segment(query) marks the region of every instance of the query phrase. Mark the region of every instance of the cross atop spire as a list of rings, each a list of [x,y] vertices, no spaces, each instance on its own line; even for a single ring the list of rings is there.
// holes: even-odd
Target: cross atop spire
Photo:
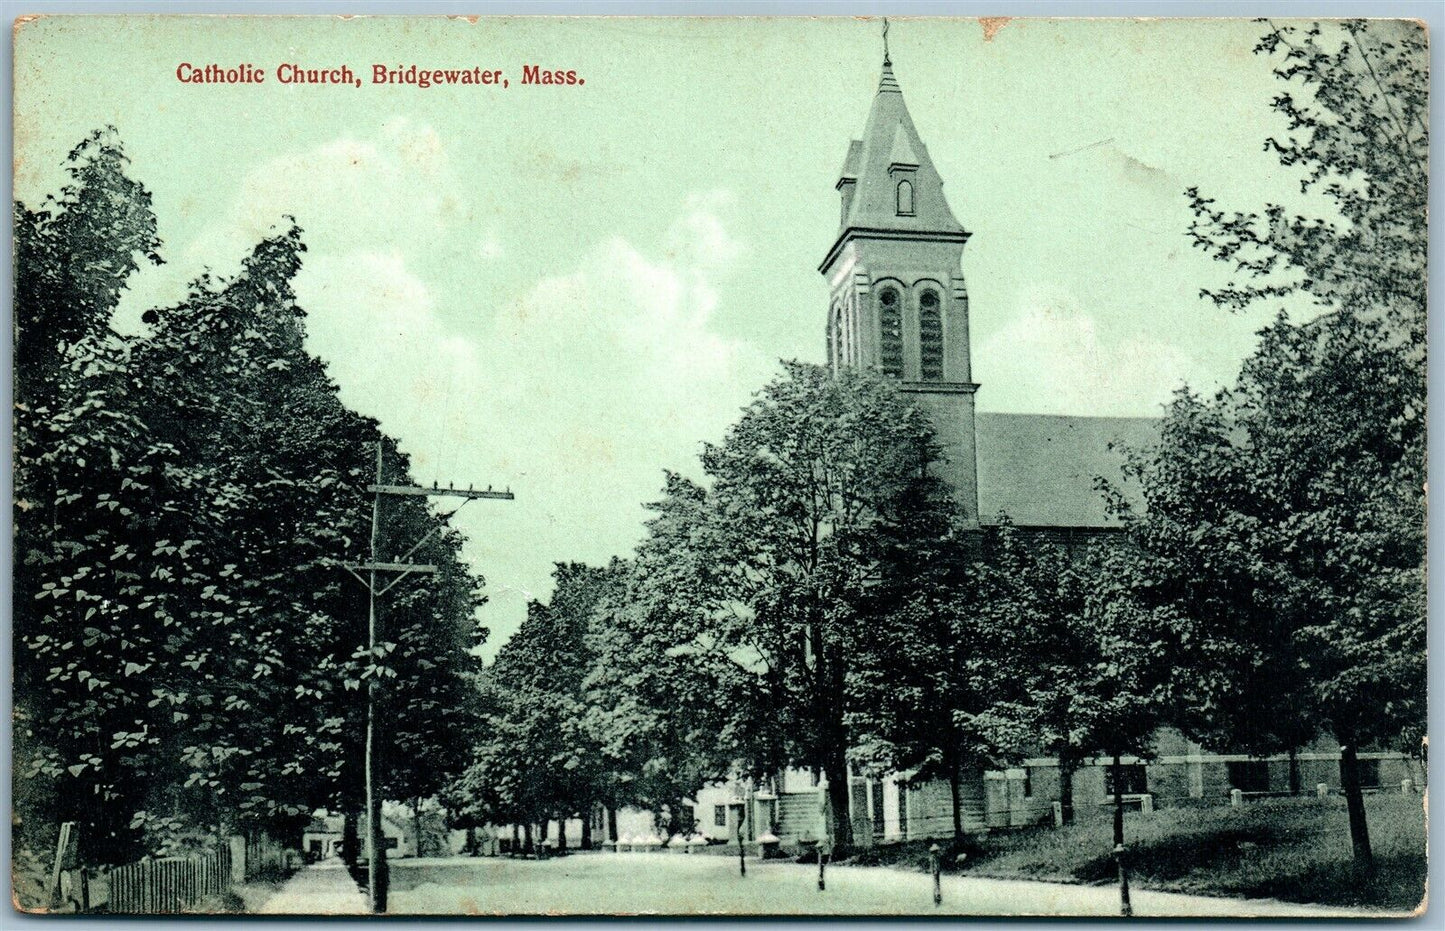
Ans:
[[[893,73],[891,67],[891,59],[888,46],[888,35],[889,25],[888,20],[884,16],[882,33],[884,52],[883,67],[879,87],[879,93],[888,92],[902,93]]]

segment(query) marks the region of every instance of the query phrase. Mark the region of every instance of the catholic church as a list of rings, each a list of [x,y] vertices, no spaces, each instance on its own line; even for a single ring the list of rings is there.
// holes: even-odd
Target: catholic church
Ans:
[[[944,183],[913,122],[886,52],[881,77],[860,139],[851,141],[836,185],[842,204],[838,231],[819,268],[831,293],[826,329],[829,362],[834,368],[867,367],[895,380],[931,417],[943,451],[942,476],[949,482],[966,522],[974,528],[1006,516],[1016,525],[1069,541],[1118,530],[1093,486],[1095,476],[1117,477],[1123,454],[1110,444],[1145,445],[1154,438],[1151,419],[980,413],[974,407],[981,386],[971,378],[970,299],[960,262],[969,236],[944,196]]]
[[[979,529],[1006,518],[1024,533],[1073,549],[1122,531],[1095,487],[1096,477],[1118,480],[1126,447],[1144,447],[1157,437],[1154,419],[979,412],[974,405],[984,387],[972,380],[969,293],[961,265],[969,235],[944,196],[944,182],[911,117],[885,46],[881,76],[860,138],[850,141],[836,185],[841,205],[837,233],[818,268],[827,282],[826,352],[832,368],[870,368],[893,380],[931,416],[943,452],[939,473],[950,485],[966,524]],[[1167,727],[1156,734],[1152,759],[1125,758],[1118,772],[1104,759],[1086,759],[1072,777],[1072,805],[1078,818],[1109,816],[1115,779],[1129,807],[1147,813],[1161,807],[1240,804],[1252,797],[1339,792],[1339,748],[1325,744],[1269,759],[1211,753]],[[760,783],[742,780],[706,787],[690,802],[696,832],[714,843],[781,844],[785,850],[825,840],[826,789],[816,774],[793,770]],[[951,791],[945,780],[923,781],[905,771],[878,778],[859,773],[850,778],[850,816],[855,842],[864,845],[946,836],[952,832]],[[965,772],[962,787],[965,831],[980,832],[1048,822],[1059,817],[1061,783],[1056,759],[1040,757],[1003,770]],[[1397,752],[1361,753],[1362,782],[1378,791],[1424,785],[1422,765]],[[620,850],[656,849],[654,813],[623,810],[610,821],[594,812],[594,834]]]
[[[882,71],[860,138],[850,141],[836,185],[840,201],[838,229],[818,268],[827,282],[826,355],[833,369],[868,368],[892,379],[930,415],[943,452],[938,472],[949,483],[966,524],[981,529],[1006,517],[1023,533],[1074,549],[1122,531],[1096,488],[1097,477],[1119,483],[1126,447],[1142,448],[1157,439],[1156,419],[980,412],[975,405],[984,387],[972,379],[969,294],[961,263],[969,236],[944,194],[944,181],[913,121],[885,45]],[[1129,807],[1150,813],[1157,807],[1240,803],[1248,797],[1339,792],[1338,747],[1321,744],[1288,756],[1264,759],[1208,752],[1167,727],[1156,734],[1154,758],[1127,758],[1116,773],[1105,759],[1085,760],[1072,779],[1072,801],[1077,817],[1109,816],[1115,778]],[[785,844],[820,839],[822,790],[813,774],[789,771],[763,786],[741,783],[704,789],[693,810],[699,830],[716,841],[774,835]],[[943,780],[927,782],[899,773],[880,779],[858,774],[850,780],[850,813],[855,841],[864,844],[948,835],[952,826],[951,790]],[[1036,758],[1008,770],[967,772],[963,785],[965,830],[975,832],[1046,822],[1058,816],[1061,789],[1057,759]],[[1370,787],[1422,785],[1420,763],[1392,753],[1361,753],[1363,779]]]

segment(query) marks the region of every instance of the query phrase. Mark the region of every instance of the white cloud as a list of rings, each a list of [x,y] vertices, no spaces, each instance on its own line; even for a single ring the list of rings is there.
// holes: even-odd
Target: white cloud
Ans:
[[[1012,410],[1104,416],[1157,416],[1176,388],[1190,379],[1199,387],[1195,362],[1181,348],[1143,334],[1115,337],[1102,331],[1096,320],[1069,298],[1033,294],[1003,327],[980,340],[973,354],[975,379],[981,383],[980,406],[992,410]]]
[[[546,593],[553,561],[566,558],[596,561],[627,552],[641,535],[642,503],[657,496],[664,468],[693,469],[699,442],[717,438],[771,370],[771,362],[744,344],[718,336],[710,326],[717,304],[716,282],[741,252],[720,218],[694,198],[657,249],[645,249],[618,237],[597,244],[568,273],[541,280],[479,333],[454,333],[438,314],[432,294],[396,251],[360,251],[308,258],[296,283],[299,301],[307,309],[311,348],[327,360],[346,404],[379,418],[412,457],[414,475],[423,482],[460,480],[509,485],[519,497],[512,503],[482,502],[471,506],[457,522],[473,536],[468,553],[487,576],[493,601],[483,619],[501,635],[522,619],[526,593]]]
[[[118,328],[134,331],[145,308],[177,302],[185,297],[187,283],[205,266],[222,275],[231,275],[258,241],[275,231],[289,215],[301,226],[311,255],[332,255],[351,250],[400,249],[410,244],[433,242],[458,233],[469,212],[464,188],[452,169],[439,136],[432,127],[397,116],[382,125],[375,139],[343,137],[303,151],[285,154],[266,161],[243,176],[228,211],[177,250],[172,242],[166,251],[167,265],[145,269],[134,278],[117,320]]]
[[[476,251],[477,257],[490,261],[501,257],[505,251],[504,247],[495,232],[489,231],[478,240]]]
[[[171,263],[138,279],[126,313],[183,298],[185,283],[207,265],[224,275],[285,215],[295,215],[309,248],[294,287],[307,312],[308,347],[327,361],[344,403],[379,420],[410,456],[416,480],[510,485],[517,501],[471,503],[456,522],[471,537],[466,553],[486,576],[492,602],[482,613],[496,644],[525,617],[525,599],[549,592],[552,563],[566,558],[597,562],[628,551],[642,534],[643,502],[657,497],[664,468],[694,469],[700,442],[717,438],[772,370],[771,359],[713,330],[719,285],[745,251],[726,223],[734,199],[725,192],[700,192],[679,205],[676,220],[655,244],[610,237],[581,252],[573,269],[539,280],[508,306],[490,308],[490,318],[443,312],[435,289],[417,270],[427,244],[457,237],[476,243],[478,258],[497,259],[506,252],[494,229],[475,229],[442,140],[430,126],[396,118],[371,138],[347,137],[271,160],[243,176],[230,211],[171,254]]]

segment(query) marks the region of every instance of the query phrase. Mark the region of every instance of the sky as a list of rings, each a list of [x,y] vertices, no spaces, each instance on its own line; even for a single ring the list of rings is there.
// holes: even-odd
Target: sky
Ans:
[[[524,618],[527,599],[548,597],[554,561],[600,562],[632,550],[667,468],[697,476],[700,444],[718,439],[782,359],[823,360],[827,288],[816,268],[838,231],[837,172],[870,107],[882,63],[881,21],[864,19],[46,17],[21,26],[15,50],[15,196],[33,206],[62,185],[65,154],[94,127],[117,126],[136,177],[153,193],[165,264],[136,274],[114,325],[138,333],[145,308],[177,302],[202,270],[228,273],[285,215],[297,218],[309,250],[294,287],[308,318],[308,347],[327,362],[344,401],[398,437],[418,481],[511,487],[517,500],[472,503],[456,520],[469,539],[465,555],[487,579],[490,655]],[[1266,58],[1251,54],[1261,27],[1243,20],[959,20],[895,19],[888,34],[894,70],[955,214],[973,235],[964,253],[980,410],[1154,416],[1180,384],[1208,391],[1231,381],[1270,310],[1232,315],[1199,298],[1200,288],[1225,284],[1228,270],[1189,245],[1187,187],[1196,186],[1229,209],[1300,203],[1297,176],[1264,152],[1264,139],[1285,129],[1268,104],[1281,87]],[[501,69],[510,87],[372,86],[372,65]],[[180,63],[260,66],[264,85],[184,85],[175,76]],[[352,67],[363,87],[279,85],[276,66]],[[561,87],[521,85],[523,64],[574,70],[586,83]]]

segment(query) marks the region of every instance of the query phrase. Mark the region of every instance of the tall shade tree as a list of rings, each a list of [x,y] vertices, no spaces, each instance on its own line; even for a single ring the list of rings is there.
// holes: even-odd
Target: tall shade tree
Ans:
[[[1167,608],[1149,606],[1135,597],[1131,564],[1137,555],[1113,541],[1098,541],[1079,552],[1035,539],[1006,524],[993,533],[985,560],[975,569],[975,596],[961,607],[966,628],[988,646],[975,658],[996,676],[990,702],[967,722],[1005,760],[1042,752],[1058,758],[1064,819],[1073,819],[1072,774],[1087,756],[1112,757],[1116,766],[1123,755],[1149,755],[1152,736],[1172,708],[1173,658],[1177,650],[1177,620]],[[1116,779],[1115,843],[1123,843],[1122,811]]]
[[[634,560],[609,566],[612,584],[596,605],[589,640],[594,662],[584,685],[588,731],[601,756],[601,799],[611,812],[622,805],[654,811],[657,829],[669,837],[694,829],[686,802],[706,785],[726,778],[741,753],[728,709],[736,708],[744,683],[735,666],[715,654],[676,649],[680,630],[690,629],[689,618],[670,580],[677,567],[657,562],[670,548],[656,544],[669,535],[674,507],[686,512],[701,490],[676,476],[668,476],[668,497],[654,508],[659,514],[649,524],[650,535]]]
[[[727,732],[740,738],[743,769],[762,774],[784,765],[808,768],[827,777],[831,841],[842,850],[850,846],[848,750],[855,738],[848,726],[851,681],[871,652],[860,646],[882,634],[875,623],[876,593],[888,576],[888,562],[899,554],[892,531],[911,521],[916,510],[952,508],[943,487],[927,474],[938,452],[927,416],[905,401],[890,382],[865,372],[839,372],[794,362],[756,396],[720,445],[705,447],[701,462],[711,484],[674,509],[677,523],[655,542],[668,547],[678,604],[687,608],[672,648],[729,668],[728,689],[738,697]]]
[[[81,823],[81,855],[111,862],[139,850],[140,834],[128,824],[143,796],[145,781],[126,777],[153,771],[156,759],[147,724],[145,675],[156,640],[154,631],[135,631],[120,650],[101,643],[99,636],[129,593],[140,591],[139,575],[115,571],[112,553],[130,546],[129,529],[152,502],[143,487],[163,469],[169,452],[151,433],[144,396],[133,392],[127,378],[128,343],[111,332],[110,321],[129,277],[143,261],[160,262],[150,194],[127,174],[127,158],[113,128],[92,133],[68,155],[67,184],[36,211],[15,203],[15,488],[14,645],[16,708],[17,837],[40,843],[58,819]],[[143,736],[112,749],[114,734]]]
[[[920,498],[900,511],[904,519],[885,530],[882,538],[890,551],[884,559],[880,583],[872,591],[870,622],[875,635],[858,640],[859,659],[852,674],[847,724],[853,736],[852,757],[856,764],[875,773],[906,772],[915,780],[944,779],[950,787],[951,827],[955,838],[964,837],[964,770],[981,768],[997,759],[997,752],[974,725],[976,716],[1009,690],[1015,680],[998,674],[992,641],[964,607],[976,591],[969,566],[982,555],[977,534],[960,533],[954,509],[938,505],[933,482],[922,478],[908,493]],[[855,811],[855,826],[864,821]]]
[[[313,808],[354,792],[361,704],[345,683],[382,673],[406,699],[392,711],[398,734],[427,735],[434,766],[453,741],[446,712],[472,659],[476,579],[459,568],[456,535],[441,534],[422,555],[444,569],[432,586],[399,590],[396,612],[405,644],[383,644],[388,663],[356,649],[365,642],[365,601],[339,564],[366,556],[368,484],[379,438],[403,477],[406,465],[374,423],[343,407],[321,361],[304,351],[304,315],[290,286],[305,253],[299,230],[289,223],[257,245],[234,277],[198,279],[182,303],[144,314],[151,332],[127,338],[109,332],[109,317],[139,245],[153,242],[145,192],[121,174],[124,159],[107,133],[76,149],[72,184],[49,215],[20,209],[22,299],[42,302],[17,314],[46,352],[23,364],[39,367],[17,426],[16,660],[18,812],[26,842],[39,844],[59,820],[79,822],[83,863],[115,863],[229,830],[266,830],[295,841]],[[401,509],[417,536],[438,520],[416,502]],[[55,282],[76,281],[85,267],[97,278],[62,294],[35,295]],[[109,224],[118,252],[105,257],[78,230],[101,236]]]
[[[550,604],[529,602],[527,619],[501,649],[485,676],[485,721],[470,767],[448,794],[462,799],[473,793],[462,812],[475,820],[489,817],[499,822],[535,824],[557,819],[559,849],[565,842],[565,821],[574,815],[582,816],[584,847],[591,847],[591,816],[606,795],[602,754],[589,727],[583,685],[595,662],[589,638],[596,606],[613,584],[614,569],[559,562],[554,569],[555,590]]]
[[[1146,547],[1197,535],[1196,562],[1208,562],[1207,550],[1224,549],[1228,576],[1244,567],[1262,602],[1251,609],[1280,636],[1268,638],[1269,662],[1304,689],[1318,724],[1336,735],[1343,749],[1341,768],[1356,862],[1372,862],[1357,760],[1360,745],[1423,733],[1425,698],[1424,546],[1427,122],[1427,40],[1420,24],[1401,21],[1353,21],[1324,25],[1276,25],[1267,21],[1256,52],[1273,57],[1282,89],[1271,104],[1286,125],[1265,143],[1334,216],[1297,216],[1274,204],[1257,211],[1228,212],[1196,190],[1187,192],[1196,217],[1189,231],[1196,245],[1234,269],[1236,280],[1202,294],[1224,308],[1239,309],[1289,296],[1315,305],[1300,321],[1281,313],[1265,330],[1234,387],[1209,401],[1180,399],[1170,420],[1217,418],[1218,426],[1197,442],[1182,428],[1159,449],[1140,458],[1138,471],[1148,504],[1137,534]],[[1175,490],[1174,469],[1204,475],[1237,472],[1236,485],[1250,492],[1206,514]],[[1239,634],[1238,624],[1213,611],[1194,611],[1195,637],[1229,655]],[[1235,663],[1234,670],[1250,676],[1260,667]],[[1245,696],[1262,691],[1246,682]]]

